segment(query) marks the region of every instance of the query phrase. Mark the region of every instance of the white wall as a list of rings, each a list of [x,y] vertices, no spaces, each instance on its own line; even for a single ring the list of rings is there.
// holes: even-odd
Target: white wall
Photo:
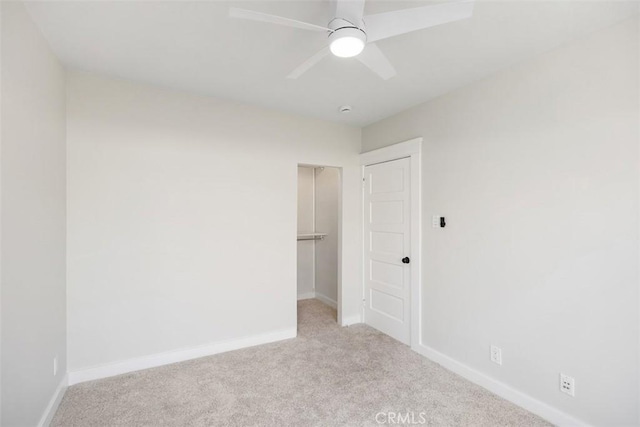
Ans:
[[[296,328],[296,229],[297,167],[299,163],[343,166],[348,183],[344,196],[345,237],[341,250],[345,259],[359,259],[360,224],[359,175],[360,129],[353,128],[190,94],[81,73],[70,73],[68,80],[68,150],[69,172],[68,239],[68,299],[69,371],[167,351]],[[341,276],[346,319],[358,315],[360,264],[349,262]]]
[[[64,71],[26,12],[22,2],[0,2],[2,12],[1,103],[1,237],[1,338],[2,418],[0,422],[4,427],[37,425],[62,381],[66,370],[65,235],[65,168],[65,82]],[[58,374],[53,376],[53,358],[58,356]]]
[[[638,299],[639,141],[639,63],[638,23],[637,19],[600,32],[467,87],[363,129],[363,152],[419,136],[424,136],[423,173],[423,344],[533,397],[594,425],[634,425],[638,423],[639,334]],[[576,397],[560,394],[558,372],[576,377]],[[503,367],[490,363],[489,344],[503,347]],[[446,229],[431,229],[429,218],[436,213],[448,217]]]
[[[297,230],[299,234],[311,233],[314,232],[315,223],[314,212],[314,169],[311,167],[298,167],[298,199]],[[297,242],[297,292],[299,298],[308,298],[313,295],[315,286],[315,246],[313,240],[301,240]]]
[[[339,218],[340,170],[336,168],[325,167],[316,169],[315,174],[315,224],[317,232],[328,233],[323,240],[315,241],[315,286],[316,296],[333,305],[337,302],[338,256]]]

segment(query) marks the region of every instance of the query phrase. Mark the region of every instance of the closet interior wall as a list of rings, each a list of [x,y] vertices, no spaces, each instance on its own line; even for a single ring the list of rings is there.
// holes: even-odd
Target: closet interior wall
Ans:
[[[340,172],[338,168],[324,167],[312,167],[300,166],[298,170],[298,234],[317,233],[327,234],[322,240],[298,240],[298,299],[316,298],[333,307],[337,308],[338,256],[338,232],[340,181]]]

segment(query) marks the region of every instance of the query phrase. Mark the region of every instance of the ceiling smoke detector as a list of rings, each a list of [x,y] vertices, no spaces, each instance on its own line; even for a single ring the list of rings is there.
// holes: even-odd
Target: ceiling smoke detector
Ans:
[[[350,113],[352,111],[352,107],[347,105],[346,105],[339,107],[339,111],[342,113]]]

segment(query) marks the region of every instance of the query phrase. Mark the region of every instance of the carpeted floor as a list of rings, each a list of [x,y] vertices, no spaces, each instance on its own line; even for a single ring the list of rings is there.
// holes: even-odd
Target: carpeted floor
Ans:
[[[412,351],[408,347],[365,325],[356,325],[346,328],[337,327],[335,310],[316,300],[299,301],[298,338],[281,342],[226,353],[73,386],[68,389],[51,426],[319,426],[363,426],[390,425],[395,413],[415,424],[439,426],[549,426],[545,421],[450,372]]]

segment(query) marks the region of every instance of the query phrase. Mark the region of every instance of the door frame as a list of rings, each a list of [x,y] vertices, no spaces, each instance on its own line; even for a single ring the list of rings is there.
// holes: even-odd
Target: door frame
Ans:
[[[410,289],[410,327],[411,333],[410,345],[413,350],[421,345],[422,315],[421,290],[422,232],[421,222],[422,214],[421,191],[421,158],[423,137],[418,137],[409,140],[360,154],[361,178],[364,182],[366,166],[397,160],[404,158],[410,158],[411,212],[411,252],[410,257],[415,261],[410,263],[410,276],[411,280]],[[362,264],[362,295],[361,314],[364,323],[365,275],[367,270],[364,264],[365,255],[364,214],[364,183],[362,189]]]

